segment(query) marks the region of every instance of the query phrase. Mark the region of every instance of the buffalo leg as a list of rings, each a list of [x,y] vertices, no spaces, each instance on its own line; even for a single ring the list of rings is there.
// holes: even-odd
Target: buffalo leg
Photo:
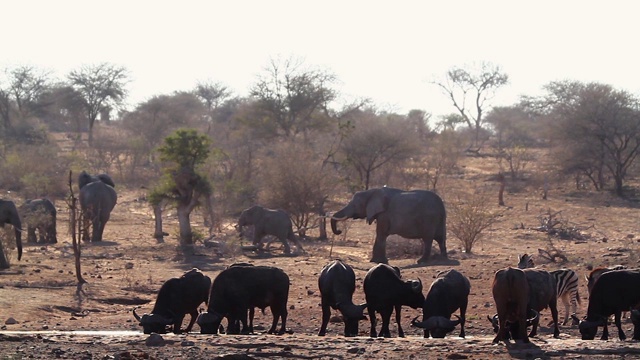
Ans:
[[[608,330],[607,322],[608,322],[605,318],[603,326],[603,332],[601,338],[601,340],[608,340],[608,335],[609,337]]]
[[[388,338],[391,337],[389,326],[390,326],[390,322],[391,314],[393,310],[393,306],[388,308],[382,309],[380,312],[382,320],[382,324],[381,329],[378,335],[380,337],[384,337]]]
[[[376,326],[377,320],[375,310],[372,309],[374,308],[368,307],[368,314],[370,321],[370,337],[374,338],[377,337]]]
[[[552,315],[552,319],[554,323],[554,338],[559,338],[558,316],[557,304],[557,300],[556,302],[552,301],[549,306]]]
[[[404,331],[403,330],[401,326],[401,305],[396,305],[395,308],[395,316],[398,329],[398,336],[401,337],[405,337]]]
[[[537,329],[539,325],[539,318],[536,318],[532,323],[532,329],[528,336],[530,337],[534,337],[537,336]],[[526,329],[526,327],[524,328]],[[526,330],[524,331],[526,332]],[[527,313],[528,315],[528,312]]]
[[[189,333],[192,329],[193,325],[195,322],[199,314],[197,309],[193,309],[190,313],[191,319],[190,317],[190,321],[185,331],[187,333]]]
[[[466,334],[465,333],[466,313],[466,311],[468,303],[467,301],[464,301],[462,305],[460,307],[460,324],[461,328],[460,335],[458,335],[462,338],[465,338]]]
[[[619,311],[614,313],[614,319],[616,326],[618,329],[619,339],[621,340],[625,340],[626,338],[626,336],[621,326],[621,312]]]
[[[326,335],[326,331],[327,325],[329,321],[331,313],[331,310],[329,305],[322,304],[322,322],[321,327],[319,331],[318,336],[324,336]]]

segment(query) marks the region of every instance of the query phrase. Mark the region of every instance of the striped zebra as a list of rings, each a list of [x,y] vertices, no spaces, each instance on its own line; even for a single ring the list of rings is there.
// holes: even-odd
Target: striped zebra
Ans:
[[[578,292],[578,276],[574,270],[562,268],[558,270],[550,271],[556,281],[557,295],[562,301],[565,307],[565,317],[562,324],[566,325],[570,318],[576,318],[577,304],[580,304],[580,298]],[[518,268],[522,269],[535,267],[533,256],[526,254],[518,255]],[[569,314],[569,305],[571,305],[573,312]]]

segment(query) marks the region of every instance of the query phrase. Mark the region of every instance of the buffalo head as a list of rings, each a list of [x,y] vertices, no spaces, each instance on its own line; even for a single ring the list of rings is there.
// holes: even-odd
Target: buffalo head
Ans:
[[[173,324],[174,320],[170,318],[157,314],[144,314],[140,317],[136,312],[135,307],[133,310],[133,314],[136,319],[143,328],[143,332],[146,334],[154,333],[163,334],[167,332],[166,327]]]
[[[368,319],[364,314],[364,310],[367,306],[367,304],[356,305],[354,304],[343,305],[338,303],[337,306],[340,310],[343,316],[343,320],[345,325],[344,334],[345,337],[353,337],[358,336],[359,328],[359,321]]]
[[[580,321],[579,326],[579,332],[580,330],[582,340],[593,340],[597,332],[598,326],[606,326],[606,318],[602,317],[594,321],[585,319]]]
[[[217,334],[220,327],[223,316],[216,313],[203,312],[199,314],[196,323],[200,326],[202,334]]]
[[[433,338],[444,338],[446,334],[454,330],[455,328],[461,321],[459,316],[455,315],[459,319],[454,321],[442,316],[433,316],[421,322],[417,322],[417,317],[412,320],[411,325],[417,327],[422,328],[430,332]]]

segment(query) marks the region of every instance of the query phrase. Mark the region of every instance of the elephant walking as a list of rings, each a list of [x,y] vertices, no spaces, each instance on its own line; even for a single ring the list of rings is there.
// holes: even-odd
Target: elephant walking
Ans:
[[[253,245],[259,245],[263,237],[270,235],[277,237],[283,244],[285,253],[290,255],[291,251],[288,240],[292,241],[296,246],[297,250],[303,253],[305,252],[298,238],[293,232],[291,219],[285,211],[266,208],[258,205],[255,205],[242,211],[237,224],[239,230],[242,236],[242,227],[248,225],[254,225],[253,240]]]
[[[447,258],[446,241],[446,213],[443,201],[436,193],[425,190],[418,190],[406,191],[393,188],[383,187],[356,192],[349,203],[345,207],[333,214],[331,221],[332,230],[334,234],[342,234],[337,228],[337,221],[342,221],[348,219],[361,219],[366,218],[369,225],[376,220],[376,235],[371,262],[378,263],[389,263],[386,254],[386,240],[389,235],[394,234],[411,239],[421,239],[423,243],[423,251],[418,263],[423,263],[429,260],[432,244],[434,239],[438,242],[442,258]]]
[[[27,243],[33,243],[39,242],[41,243],[57,243],[56,222],[57,211],[53,203],[48,199],[41,199],[27,200],[20,208],[20,213],[27,228]],[[38,232],[39,241],[36,238],[36,229]]]
[[[14,202],[9,200],[0,200],[0,226],[4,227],[5,224],[11,224],[14,228],[16,241],[16,245],[18,252],[18,260],[21,260],[22,254],[22,245],[21,238],[22,226],[19,214]],[[0,269],[4,269],[9,268],[9,264],[5,256],[4,251],[0,244]]]
[[[115,185],[109,176],[105,174],[101,174],[97,176],[91,176],[83,171],[80,175],[78,181],[80,189],[79,200],[83,216],[82,237],[83,241],[89,241],[88,228],[92,228],[91,242],[97,242],[102,241],[103,232],[106,224],[110,218],[110,214],[117,202],[117,194],[114,188]]]

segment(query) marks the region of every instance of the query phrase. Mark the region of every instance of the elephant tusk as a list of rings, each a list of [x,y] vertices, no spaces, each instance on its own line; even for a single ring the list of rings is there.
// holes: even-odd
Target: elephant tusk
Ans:
[[[344,216],[346,217],[338,218],[331,216],[331,218],[330,216],[331,220],[340,221],[344,221],[348,219],[348,217]]]

